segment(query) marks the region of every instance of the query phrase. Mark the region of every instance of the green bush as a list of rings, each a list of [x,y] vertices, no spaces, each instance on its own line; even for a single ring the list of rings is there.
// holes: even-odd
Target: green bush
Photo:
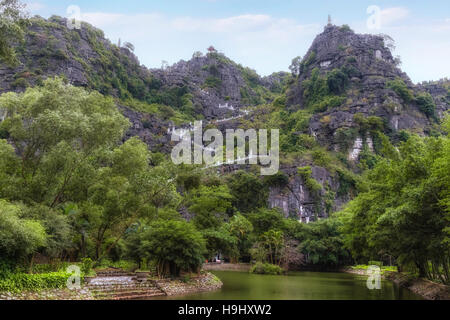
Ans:
[[[183,220],[157,220],[150,225],[148,229],[143,232],[141,244],[139,250],[142,254],[142,258],[153,259],[156,263],[158,274],[160,276],[166,275],[179,276],[181,271],[190,272],[196,272],[200,270],[204,260],[203,254],[206,253],[205,241],[202,236],[202,234],[195,229],[194,225]]]
[[[329,154],[326,150],[318,148],[312,150],[312,156],[315,164],[322,167],[328,167],[332,160]]]
[[[309,79],[302,82],[304,90],[303,94],[306,101],[307,107],[315,113],[319,112],[323,112],[330,108],[336,107],[342,104],[345,100],[345,98],[337,95],[345,91],[348,84],[348,75],[344,72],[338,69],[336,69],[329,73],[326,77],[321,75],[319,68],[314,68]]]
[[[348,84],[349,80],[347,74],[346,74],[342,71],[339,69],[335,69],[329,73],[327,77],[327,82],[330,92],[334,93],[335,94],[341,94],[345,89]]]
[[[346,32],[353,32],[353,30],[348,26],[350,25],[345,24],[341,26],[340,29],[341,31]]]
[[[59,261],[59,262],[47,264],[34,264],[32,268],[32,273],[36,274],[36,273],[40,274],[56,272],[64,271],[70,265],[74,264],[75,263],[63,262]]]
[[[45,289],[60,289],[65,287],[68,279],[72,274],[64,272],[53,272],[55,273],[37,274],[11,273],[6,277],[0,280],[0,292],[9,292],[32,291],[39,291]]]
[[[314,113],[324,112],[328,110],[329,109],[334,108],[339,106],[345,101],[345,97],[335,96],[326,96],[319,102],[313,105],[312,108]]]
[[[93,266],[93,262],[92,259],[88,258],[83,258],[81,262],[82,262],[81,268],[81,272],[86,275],[88,275],[91,271]]]
[[[322,189],[322,185],[318,182],[312,177],[312,168],[309,166],[304,167],[298,168],[298,173],[303,179],[307,188],[313,195],[318,196],[321,189]]]
[[[272,187],[278,187],[282,188],[289,184],[289,178],[286,174],[282,172],[279,172],[274,175],[264,177],[264,182],[267,186]]]
[[[369,261],[368,264],[370,266],[377,266],[381,268],[382,266],[383,268],[383,262],[381,261]]]
[[[390,81],[387,83],[387,87],[391,89],[397,93],[406,103],[412,102],[414,99],[413,93],[412,92],[401,78],[397,78],[397,79]]]
[[[132,271],[137,269],[139,265],[135,262],[126,260],[122,260],[114,262],[108,259],[103,259],[101,262],[96,265],[96,268],[100,269],[114,267],[112,268],[116,268],[128,271]]]
[[[260,274],[273,275],[280,275],[284,273],[285,271],[279,266],[267,263],[264,263],[258,262],[250,269],[250,273]]]
[[[431,95],[428,93],[421,93],[416,97],[416,101],[418,105],[421,112],[422,112],[429,117],[434,117],[435,115],[436,106]]]
[[[204,83],[204,87],[215,88],[219,88],[221,86],[222,82],[218,77],[213,76],[209,76],[205,81]]]
[[[0,255],[2,259],[11,259],[17,261],[25,259],[35,252],[40,248],[45,246],[47,241],[47,235],[44,228],[40,222],[29,219],[25,219],[21,218],[21,210],[23,210],[23,206],[12,204],[4,200],[0,200]],[[0,161],[0,168],[2,168]]]
[[[11,85],[12,88],[14,89],[21,88],[25,88],[29,86],[29,81],[28,83],[27,79],[20,77],[21,78],[17,78]]]

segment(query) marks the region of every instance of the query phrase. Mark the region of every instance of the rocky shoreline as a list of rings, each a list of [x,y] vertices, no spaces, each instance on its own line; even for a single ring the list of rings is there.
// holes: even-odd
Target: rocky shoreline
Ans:
[[[185,282],[181,280],[171,280],[169,279],[157,280],[154,282],[160,290],[161,290],[168,296],[177,296],[198,293],[219,290],[223,285],[222,281],[217,277],[211,273],[207,273],[201,276],[192,278]]]
[[[415,278],[407,274],[396,272],[386,271],[381,274],[382,278],[393,282],[399,286],[407,289],[411,291],[420,296],[426,300],[450,300],[450,288],[449,286],[437,283],[424,279],[419,278]],[[343,272],[361,275],[366,275],[367,270],[359,269],[346,268],[342,270]]]
[[[385,277],[386,279],[391,281],[402,287],[406,288],[422,297],[427,300],[450,300],[450,287],[446,285],[433,282],[426,279],[418,279],[401,273],[395,272],[386,272]]]

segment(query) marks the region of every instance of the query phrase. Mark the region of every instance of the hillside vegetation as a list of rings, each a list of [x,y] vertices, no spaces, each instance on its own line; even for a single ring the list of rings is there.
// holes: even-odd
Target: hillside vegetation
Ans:
[[[207,54],[196,53],[190,61],[183,61],[165,69],[150,70],[141,65],[130,49],[111,44],[98,29],[84,23],[79,31],[66,29],[64,18],[53,17],[48,20],[36,17],[14,26],[23,30],[24,39],[1,33],[0,50],[0,180],[0,290],[7,290],[15,274],[39,273],[36,263],[47,262],[49,270],[63,261],[93,260],[97,266],[125,266],[131,269],[154,270],[160,277],[198,271],[204,262],[219,256],[233,262],[259,262],[253,270],[272,273],[301,268],[335,269],[343,265],[373,261],[395,264],[400,269],[438,282],[449,283],[450,233],[450,121],[447,113],[450,99],[448,81],[414,85],[400,69],[387,44],[388,37],[356,34],[347,27],[328,26],[316,39],[304,59],[293,59],[292,74],[279,73],[263,78],[211,48]],[[261,177],[257,166],[230,166],[206,170],[200,166],[174,165],[167,154],[171,148],[169,129],[176,125],[185,125],[196,119],[204,119],[209,128],[230,129],[280,129],[281,169],[275,176]],[[60,286],[61,277],[52,286]]]

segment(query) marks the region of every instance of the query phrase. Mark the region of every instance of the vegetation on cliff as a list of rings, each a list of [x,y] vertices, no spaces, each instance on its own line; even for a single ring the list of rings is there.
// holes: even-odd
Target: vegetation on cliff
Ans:
[[[13,75],[7,74],[2,84],[5,92],[0,97],[0,261],[7,266],[0,273],[9,275],[1,279],[0,290],[15,290],[10,281],[21,283],[33,282],[24,272],[40,272],[32,267],[36,261],[79,261],[84,258],[93,259],[97,265],[129,265],[156,270],[161,277],[199,270],[203,262],[217,257],[236,262],[256,262],[255,271],[294,269],[306,266],[320,269],[335,268],[345,264],[390,261],[401,269],[445,283],[449,282],[449,235],[450,179],[449,120],[442,120],[448,106],[448,86],[425,84],[421,87],[413,86],[396,66],[381,37],[357,35],[347,28],[327,27],[305,58],[294,60],[293,75],[275,74],[265,79],[212,50],[205,56],[197,53],[190,62],[182,62],[169,70],[148,70],[142,67],[129,49],[114,45],[105,40],[101,31],[85,24],[81,31],[69,31],[57,17],[48,20],[31,18],[24,46],[15,39],[0,40],[0,46],[14,47],[22,64]],[[192,166],[175,166],[165,154],[157,153],[139,138],[127,134],[141,125],[149,139],[167,132],[167,126],[152,122],[153,116],[180,123],[206,117],[217,119],[211,110],[231,108],[225,101],[240,107],[249,107],[248,113],[232,125],[244,128],[280,129],[281,169],[276,176],[261,178],[251,165],[240,172],[231,167],[229,173]],[[37,287],[61,285],[62,277],[41,275]],[[359,45],[322,49],[329,37]],[[53,78],[61,73],[61,60],[74,65],[74,74]],[[132,108],[143,121],[125,117],[116,105]],[[213,97],[208,106],[198,99],[202,89]],[[72,44],[77,42],[94,56],[90,60]],[[185,68],[198,72],[185,79],[179,70]],[[13,51],[3,50],[0,58],[12,61]],[[27,59],[29,51],[41,54],[39,62]],[[338,57],[337,62],[324,59],[331,54]],[[55,29],[64,39],[51,38]],[[169,72],[174,82],[163,80]],[[233,116],[230,110],[220,115]]]

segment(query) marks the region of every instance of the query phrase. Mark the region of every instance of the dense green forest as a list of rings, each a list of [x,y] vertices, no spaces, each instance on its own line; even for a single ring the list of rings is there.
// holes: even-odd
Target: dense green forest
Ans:
[[[306,224],[293,217],[288,218],[277,208],[267,208],[270,187],[287,185],[289,177],[281,171],[276,175],[262,178],[257,167],[221,175],[216,169],[206,170],[200,166],[174,165],[168,155],[152,150],[137,137],[124,139],[131,122],[117,109],[118,98],[87,88],[73,86],[62,77],[51,77],[21,92],[8,92],[0,95],[0,106],[6,116],[0,123],[0,291],[40,286],[61,286],[67,277],[60,267],[66,263],[83,261],[84,273],[89,274],[91,261],[97,266],[116,266],[155,270],[159,276],[178,276],[185,272],[198,272],[205,261],[220,256],[231,262],[254,262],[254,272],[280,273],[286,270],[309,268],[320,270],[336,269],[341,266],[379,261],[432,280],[448,284],[450,280],[450,139],[450,118],[437,120],[433,103],[428,96],[413,96],[399,79],[388,85],[423,106],[423,112],[435,122],[434,134],[427,136],[405,131],[394,134],[388,132],[382,118],[356,115],[354,120],[358,125],[350,132],[343,132],[342,145],[348,144],[347,133],[374,137],[375,153],[364,148],[358,166],[350,165],[343,154],[321,146],[307,130],[311,116],[345,101],[345,89],[350,75],[335,69],[325,79],[315,69],[305,84],[305,107],[294,111],[286,107],[288,88],[298,75],[292,74],[272,101],[258,106],[259,113],[250,120],[242,120],[242,127],[281,128],[282,163],[295,164],[299,157],[335,173],[341,181],[339,192],[353,199],[340,211],[334,212],[332,203],[335,193],[312,177],[310,165],[298,166],[297,172],[315,199],[315,206],[324,206],[329,218]],[[17,8],[12,8],[10,24],[0,24],[0,56],[5,63],[17,63],[9,38],[20,34],[25,21]],[[183,119],[193,119],[189,111],[180,110]],[[147,105],[144,98],[139,104]]]
[[[266,208],[268,185],[283,182],[283,174],[263,179],[251,172],[239,171],[225,177],[195,167],[175,166],[162,154],[150,152],[144,143],[134,138],[122,144],[121,138],[129,123],[119,112],[111,98],[68,85],[59,79],[48,79],[42,87],[30,88],[20,94],[8,93],[1,96],[0,104],[7,109],[8,116],[1,124],[2,135],[8,138],[0,141],[1,253],[3,263],[30,267],[36,254],[59,260],[79,261],[87,256],[100,263],[103,259],[153,262],[161,274],[178,274],[182,271],[197,271],[206,259],[210,259],[220,252],[233,261],[262,261],[287,268],[291,265],[311,264],[326,267],[383,259],[388,254],[403,268],[416,269],[424,276],[448,282],[448,244],[450,146],[448,136],[430,137],[410,136],[391,157],[376,157],[373,169],[366,170],[358,182],[359,195],[341,212],[335,213],[329,219],[303,225],[294,219],[285,219],[278,210]],[[187,223],[178,212],[179,208],[187,208],[194,217]],[[447,118],[442,129],[448,133],[450,123]]]

